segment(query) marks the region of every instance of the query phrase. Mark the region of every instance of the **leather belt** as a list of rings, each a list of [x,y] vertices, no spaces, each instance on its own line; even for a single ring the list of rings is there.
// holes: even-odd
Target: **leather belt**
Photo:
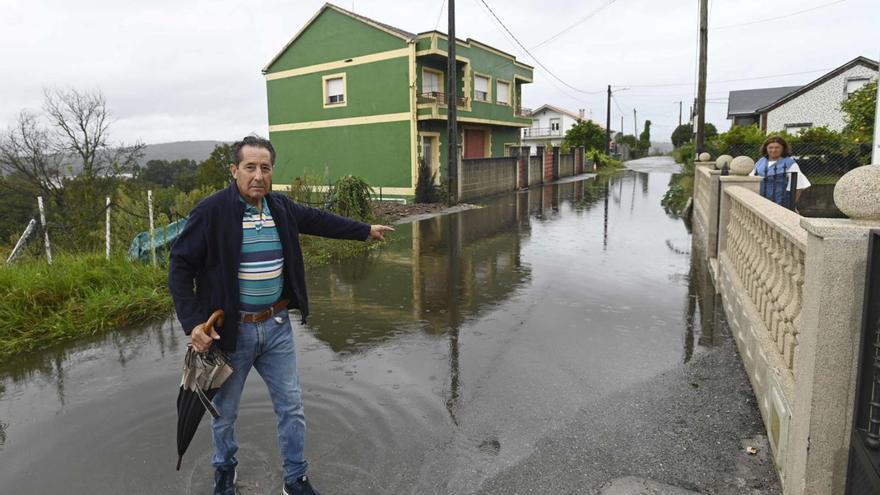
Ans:
[[[264,321],[278,313],[285,310],[289,302],[288,300],[282,299],[270,307],[258,312],[240,312],[240,321],[251,323]]]

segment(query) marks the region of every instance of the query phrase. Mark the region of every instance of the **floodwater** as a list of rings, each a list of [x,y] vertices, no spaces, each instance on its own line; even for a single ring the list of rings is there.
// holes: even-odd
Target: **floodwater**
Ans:
[[[496,198],[481,208],[399,226],[391,245],[369,258],[311,270],[308,276],[313,313],[307,326],[295,325],[295,336],[308,425],[307,450],[316,487],[326,494],[413,493],[471,493],[533,453],[541,439],[616,391],[680,367],[717,344],[715,309],[703,309],[712,294],[698,261],[690,259],[691,237],[681,220],[666,215],[659,203],[674,168],[661,160],[609,179],[581,179]],[[206,419],[185,456],[181,472],[174,472],[177,386],[186,339],[176,321],[168,320],[159,324],[113,332],[101,338],[51,350],[0,365],[0,492],[12,494],[84,494],[211,493],[210,430]],[[240,493],[279,493],[280,473],[271,403],[261,379],[254,371],[246,384],[238,424]]]

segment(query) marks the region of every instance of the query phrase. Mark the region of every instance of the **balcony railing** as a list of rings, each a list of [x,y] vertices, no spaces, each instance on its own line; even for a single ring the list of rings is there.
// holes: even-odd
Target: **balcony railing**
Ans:
[[[549,127],[547,128],[527,128],[523,129],[523,137],[526,138],[551,137],[563,137],[563,132],[559,129],[554,129]]]
[[[418,103],[435,103],[442,106],[448,105],[447,104],[449,97],[448,93],[432,91],[433,92],[424,92],[419,94],[417,99]],[[457,97],[457,106],[462,107],[467,105],[467,97]]]
[[[516,107],[515,110],[515,115],[519,117],[530,117],[532,113],[532,109],[523,107]]]

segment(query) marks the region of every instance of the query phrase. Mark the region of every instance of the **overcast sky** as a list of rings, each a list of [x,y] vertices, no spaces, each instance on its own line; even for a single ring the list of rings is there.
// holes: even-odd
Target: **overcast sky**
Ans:
[[[111,140],[154,142],[206,139],[233,140],[254,132],[267,136],[266,91],[261,69],[322,5],[322,1],[300,0],[251,2],[156,0],[0,0],[3,24],[0,34],[0,125],[5,128],[22,109],[40,110],[43,86],[102,90],[114,117]],[[625,132],[633,132],[633,108],[638,110],[639,131],[645,119],[653,121],[652,139],[665,142],[678,122],[678,100],[684,101],[684,121],[695,93],[698,0],[485,0],[501,20],[537,59],[566,84],[556,81],[506,35],[479,0],[456,1],[458,38],[473,38],[513,54],[523,62],[536,66],[534,83],[524,86],[524,106],[534,108],[546,102],[575,111],[583,107],[593,119],[605,122],[605,85],[622,88],[612,109],[612,127],[618,130],[622,113]],[[880,55],[877,26],[880,19],[880,0],[710,0],[710,14],[707,121],[727,130],[726,99],[730,90],[805,84],[860,54],[875,59]],[[348,0],[337,5],[408,31],[447,30],[444,0]],[[540,44],[586,17],[584,21],[549,42]]]

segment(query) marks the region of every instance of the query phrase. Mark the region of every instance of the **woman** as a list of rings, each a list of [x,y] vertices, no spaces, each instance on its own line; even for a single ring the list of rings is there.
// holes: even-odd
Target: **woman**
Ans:
[[[760,188],[760,195],[778,204],[787,208],[791,206],[791,177],[793,173],[797,173],[797,179],[795,199],[795,205],[800,197],[802,190],[811,186],[810,182],[801,171],[796,161],[790,155],[789,144],[782,138],[775,135],[766,139],[761,148],[760,153],[761,157],[750,174],[752,176],[760,176],[764,178]]]

